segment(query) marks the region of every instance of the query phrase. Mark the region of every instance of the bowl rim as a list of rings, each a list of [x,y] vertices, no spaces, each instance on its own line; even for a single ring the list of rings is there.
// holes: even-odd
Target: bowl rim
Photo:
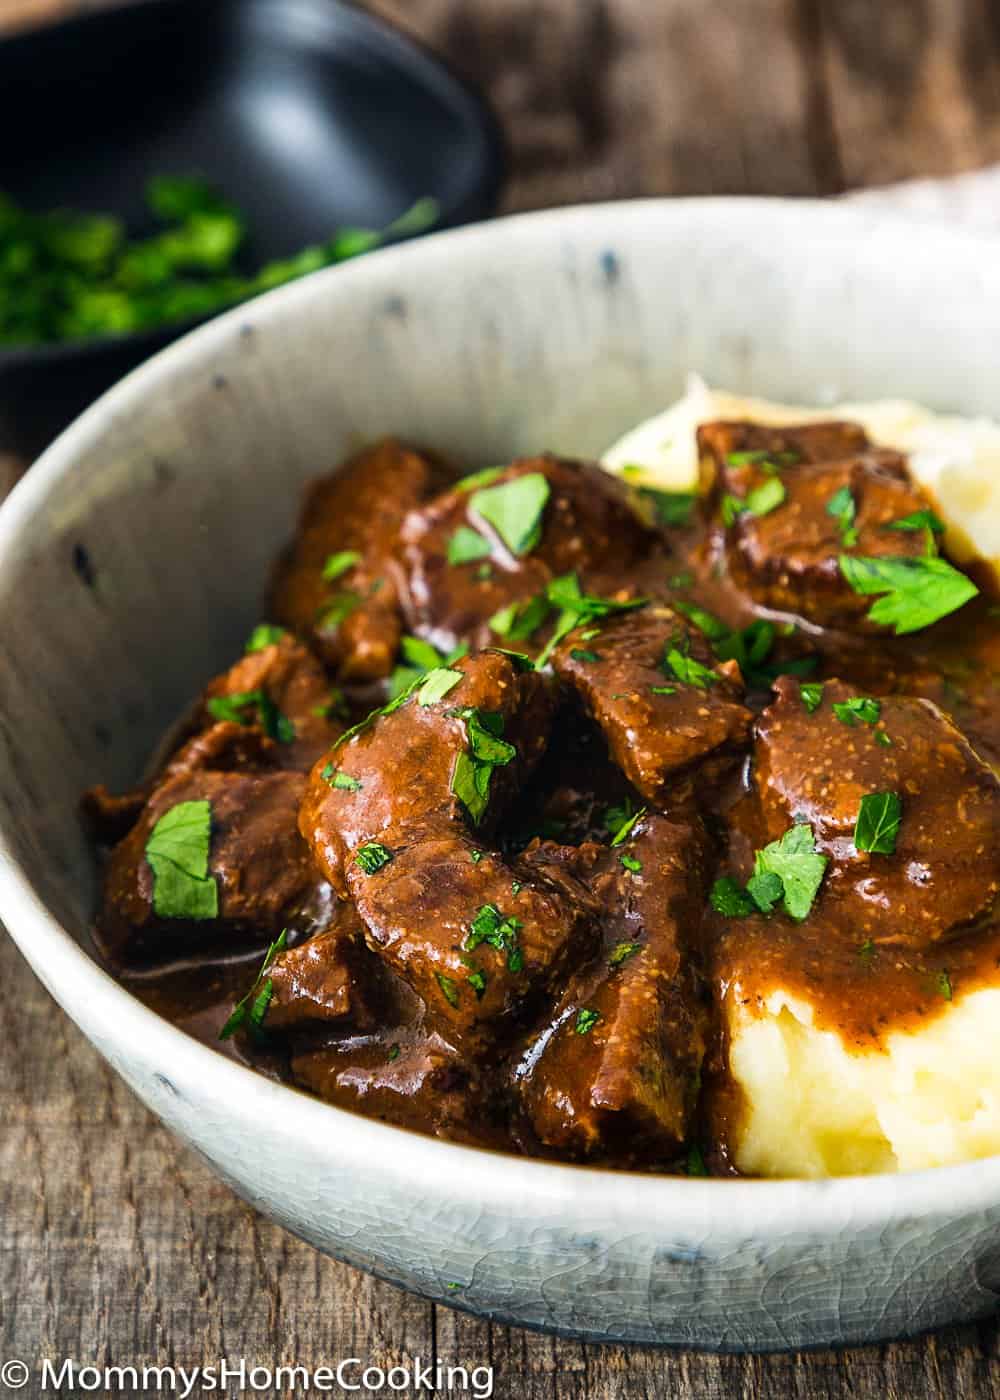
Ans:
[[[70,1019],[98,1027],[133,1060],[145,1062],[170,1083],[179,1082],[225,1105],[224,1115],[247,1118],[265,1110],[271,1127],[292,1141],[308,1139],[344,1168],[393,1170],[404,1143],[406,1180],[435,1196],[514,1219],[544,1207],[546,1219],[578,1224],[581,1217],[647,1231],[653,1220],[676,1231],[710,1221],[714,1230],[750,1236],[822,1236],[899,1220],[987,1211],[1000,1205],[1000,1155],[919,1171],[813,1179],[699,1178],[641,1173],[535,1159],[430,1137],[336,1107],[219,1054],[151,1011],[104,970],[47,909],[15,856],[0,824],[0,920]],[[824,224],[854,236],[867,236],[877,226],[945,244],[950,254],[997,256],[996,236],[896,214],[810,200],[731,197],[651,198],[539,211],[496,219],[393,246],[280,288],[210,320],[133,371],[86,410],[41,456],[0,507],[0,583],[19,539],[86,449],[101,439],[107,420],[121,418],[180,370],[211,363],[215,347],[249,321],[258,329],[290,320],[334,279],[377,285],[397,267],[414,270],[446,249],[451,258],[524,230],[561,240],[569,228],[608,223],[608,236],[622,239],[623,225],[681,218],[697,209],[764,221]]]

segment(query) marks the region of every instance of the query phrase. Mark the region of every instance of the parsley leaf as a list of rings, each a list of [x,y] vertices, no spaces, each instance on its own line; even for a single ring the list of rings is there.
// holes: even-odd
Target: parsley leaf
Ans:
[[[666,654],[665,663],[676,677],[681,682],[703,690],[718,681],[719,677],[709,668],[705,666],[692,657],[683,653],[676,647],[671,647]]]
[[[823,878],[828,862],[828,857],[816,851],[812,828],[809,824],[796,823],[778,840],[771,843],[756,853],[755,876],[776,875],[783,885],[782,907],[793,919],[802,920],[808,915]],[[767,886],[767,894],[771,892],[774,886]],[[755,892],[751,890],[751,897],[755,898]]]
[[[287,930],[283,930],[279,936],[268,948],[261,966],[248,992],[236,1004],[232,1012],[220,1031],[218,1039],[223,1040],[228,1039],[238,1030],[246,1026],[253,1033],[259,1034],[273,993],[273,984],[270,979],[264,980],[266,974],[278,955],[287,945]]]
[[[842,723],[849,727],[855,727],[858,721],[871,726],[877,722],[881,713],[881,706],[879,701],[870,697],[854,696],[843,702],[835,702],[832,707],[835,717]]]
[[[458,527],[449,540],[447,551],[447,561],[451,566],[482,560],[491,554],[491,546],[488,540],[477,531],[466,525]]]
[[[643,806],[626,817],[613,836],[611,842],[612,848],[622,845],[632,835],[637,824],[645,814],[647,809]],[[607,813],[604,820],[607,821]]]
[[[643,945],[638,942],[619,942],[612,950],[608,958],[609,966],[614,969],[619,967],[626,961],[642,950]]]
[[[321,778],[330,788],[354,792],[361,791],[362,783],[350,775],[334,768],[332,762],[327,762],[319,774]]]
[[[368,876],[376,873],[392,860],[393,852],[379,842],[368,842],[359,847],[355,855],[355,862]]]
[[[854,833],[854,846],[860,852],[891,855],[895,852],[897,837],[901,821],[902,805],[900,798],[895,792],[868,793],[862,797]]]
[[[784,485],[776,476],[748,491],[744,504],[745,510],[752,515],[759,517],[767,515],[784,503],[787,493]]]
[[[846,548],[852,547],[858,543],[858,531],[854,524],[856,516],[856,503],[850,487],[845,485],[832,494],[826,505],[826,513],[837,521],[842,546]]]
[[[217,720],[234,722],[244,725],[251,723],[244,712],[252,708],[257,711],[257,721],[268,737],[277,741],[286,743],[293,742],[296,736],[295,727],[274,703],[263,689],[211,697],[207,702],[207,711]]]
[[[245,654],[253,654],[275,644],[288,634],[285,628],[269,623],[259,623],[253,629],[245,645]]]
[[[356,550],[344,550],[329,555],[324,564],[321,577],[326,581],[334,581],[360,561],[362,555]]]
[[[455,483],[454,489],[461,493],[467,493],[479,487],[487,486],[496,480],[506,468],[499,466],[485,468],[467,475]]]
[[[580,663],[586,664],[599,662],[601,659],[600,655],[592,650],[586,649],[573,648],[570,652],[570,657],[574,660]]]
[[[325,630],[336,630],[360,605],[362,600],[356,592],[350,590],[346,590],[339,594],[327,605],[320,610],[317,618],[316,625]]]
[[[800,698],[808,713],[813,714],[821,706],[824,690],[824,682],[807,682],[800,684]]]
[[[446,1000],[453,1008],[457,1008],[459,1004],[458,988],[454,980],[440,973],[435,973],[435,977]]]
[[[456,712],[465,722],[470,748],[458,755],[451,779],[451,791],[460,800],[474,823],[478,826],[488,807],[490,785],[493,769],[510,763],[516,756],[516,748],[502,739],[503,715],[470,708]]]
[[[551,610],[551,606],[544,593],[540,593],[523,602],[514,602],[498,610],[489,620],[488,624],[491,630],[499,635],[512,640],[526,640],[544,622]]]
[[[944,523],[934,511],[929,509],[922,509],[889,523],[885,528],[894,530],[915,532],[926,528],[935,534],[943,534],[946,528]]]
[[[585,1008],[579,1008],[574,1027],[576,1034],[585,1035],[589,1033],[598,1021],[602,1019],[601,1014],[596,1010]]]
[[[953,990],[951,980],[947,970],[942,970],[938,973],[937,982],[937,989],[940,995],[947,1001],[952,1001],[953,997]]]
[[[868,612],[868,618],[877,624],[893,627],[896,635],[904,635],[924,628],[953,612],[978,594],[979,590],[973,582],[940,557],[856,557],[841,555],[839,561],[841,573],[854,591],[860,594],[883,594]]]
[[[495,904],[486,904],[479,909],[471,924],[463,946],[468,951],[473,951],[484,942],[506,956],[508,970],[515,973],[523,970],[523,954],[519,942],[519,932],[523,925],[522,921],[513,916],[504,916]]]
[[[159,917],[201,920],[216,918],[218,913],[218,891],[215,879],[207,874],[211,834],[211,806],[209,801],[201,799],[178,803],[165,812],[155,823],[146,842],[145,856],[153,872],[153,909]]]
[[[529,553],[540,541],[542,513],[550,495],[550,485],[542,473],[528,473],[501,484],[476,490],[470,498],[469,507],[473,513],[491,525],[512,554],[519,557]]]
[[[427,672],[417,693],[417,702],[422,707],[426,707],[440,700],[464,679],[464,672],[451,669],[438,667]]]
[[[623,867],[631,873],[639,873],[643,868],[642,862],[624,852],[620,857],[620,861]]]
[[[579,625],[620,612],[628,611],[645,605],[648,600],[644,597],[622,601],[585,594],[581,590],[577,574],[573,572],[553,580],[547,585],[546,594],[549,601],[561,610],[551,637],[536,660],[536,665],[539,669],[546,664],[558,643]]]
[[[710,892],[710,903],[715,911],[727,917],[745,917],[757,912],[757,905],[733,877],[726,876],[716,880]]]
[[[689,526],[692,522],[692,514],[698,497],[696,492],[676,492],[643,486],[638,489],[641,496],[650,500],[654,506],[658,523],[666,527],[681,528]]]
[[[678,599],[673,601],[672,607],[688,619],[710,640],[718,641],[733,635],[730,627],[718,617],[699,606]]]

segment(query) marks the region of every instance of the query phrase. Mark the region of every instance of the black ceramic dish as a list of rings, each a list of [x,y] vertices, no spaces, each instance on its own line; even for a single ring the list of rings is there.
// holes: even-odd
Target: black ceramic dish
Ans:
[[[248,269],[327,239],[338,225],[384,226],[426,194],[439,201],[441,226],[452,226],[493,212],[502,180],[502,148],[495,122],[481,100],[432,56],[393,29],[340,0],[143,0],[10,38],[0,44],[0,187],[28,208],[69,207],[117,214],[140,234],[148,221],[143,200],[144,184],[153,173],[196,174],[209,180],[246,213],[250,235],[244,254]],[[109,384],[194,324],[189,322],[126,337],[0,351],[0,446],[29,459]]]

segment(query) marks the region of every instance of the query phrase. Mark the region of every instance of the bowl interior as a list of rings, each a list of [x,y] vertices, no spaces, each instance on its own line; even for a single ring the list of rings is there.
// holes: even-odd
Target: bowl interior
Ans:
[[[293,525],[302,483],[365,441],[389,431],[435,446],[472,467],[547,447],[571,454],[598,454],[618,433],[678,395],[690,368],[727,387],[794,400],[904,395],[965,414],[1000,410],[1000,361],[994,352],[1000,264],[990,240],[825,206],[746,201],[644,202],[529,216],[434,237],[319,275],[222,318],[169,349],[98,403],[48,451],[0,512],[0,865],[5,848],[48,909],[78,941],[84,937],[95,899],[93,861],[76,812],[80,791],[97,780],[121,787],[138,776],[158,735],[209,676],[233,659],[255,620],[269,563]]]

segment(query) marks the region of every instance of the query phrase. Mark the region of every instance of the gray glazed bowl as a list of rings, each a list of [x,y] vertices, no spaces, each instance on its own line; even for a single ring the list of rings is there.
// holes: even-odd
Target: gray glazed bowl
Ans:
[[[671,201],[584,208],[496,222],[387,251],[282,290],[191,335],[120,384],[57,441],[0,510],[0,916],[45,985],[137,1095],[247,1200],[319,1248],[423,1294],[504,1321],[585,1336],[744,1350],[869,1341],[979,1315],[994,1308],[1000,1283],[1000,1159],[904,1176],[812,1182],[709,1181],[632,1176],[508,1158],[419,1137],[326,1106],[224,1059],[156,1018],[108,978],[80,948],[95,901],[95,869],[76,815],[79,791],[99,778],[122,786],[137,776],[162,729],[206,679],[235,655],[254,620],[267,564],[292,527],[302,481],[387,430],[429,443],[476,466],[545,447],[591,455],[677,394],[689,367],[728,387],[795,400],[906,394],[941,409],[995,413],[1000,405],[1000,247],[985,238],[807,202]]]

